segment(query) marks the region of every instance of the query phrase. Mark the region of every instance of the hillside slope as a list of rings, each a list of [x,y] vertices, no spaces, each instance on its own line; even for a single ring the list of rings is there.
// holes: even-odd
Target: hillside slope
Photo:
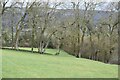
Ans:
[[[105,64],[100,62],[79,58],[77,58],[70,56],[65,56],[67,57],[61,56],[49,55],[33,54],[29,52],[24,52],[9,50],[2,50],[2,60],[3,62],[2,66],[3,70],[2,72],[3,78],[35,78],[33,77],[40,78],[74,78],[117,78],[118,76],[118,66],[116,65]],[[67,54],[65,53],[60,53],[63,54]]]

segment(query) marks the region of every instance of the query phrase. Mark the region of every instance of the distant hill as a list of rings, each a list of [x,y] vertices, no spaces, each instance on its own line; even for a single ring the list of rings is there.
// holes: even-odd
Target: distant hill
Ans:
[[[17,11],[17,8],[13,9],[17,12],[14,14],[13,13],[14,11],[13,10],[9,10],[5,13],[4,14],[2,17],[2,23],[3,31],[5,30],[3,29],[13,26],[15,27],[17,23],[20,19],[23,14],[23,11],[25,10],[23,10],[18,9]],[[87,11],[87,13],[92,14],[94,14],[93,19],[94,24],[98,23],[100,19],[101,20],[104,20],[102,19],[107,20],[108,20],[108,19],[111,13],[112,14],[115,16],[111,19],[116,20],[118,16],[118,13],[117,12],[103,11],[96,10],[94,11],[89,11],[91,10]],[[73,19],[74,17],[74,11],[71,9],[57,9],[56,13],[54,15],[58,21],[66,21],[66,19]],[[80,10],[80,17],[83,17],[84,15],[84,10]],[[43,14],[45,13],[40,12]],[[27,18],[26,19],[27,21]]]

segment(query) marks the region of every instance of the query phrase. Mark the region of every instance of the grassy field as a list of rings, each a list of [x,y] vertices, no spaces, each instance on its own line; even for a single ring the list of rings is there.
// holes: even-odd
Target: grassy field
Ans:
[[[62,51],[60,55],[57,56],[53,55],[45,55],[33,53],[28,52],[24,52],[9,50],[2,50],[2,77],[5,78],[40,78],[117,78],[118,76],[118,66],[116,65],[105,64],[100,62],[90,60],[81,58],[76,58],[67,54],[66,52]],[[48,52],[52,54],[55,53],[56,50],[54,49],[47,49]]]
[[[50,54],[55,55],[57,51],[57,49],[46,49],[45,53],[46,53]],[[59,56],[65,56],[63,57],[68,56],[74,57],[72,56],[67,54],[69,53],[64,52],[66,51],[61,50]],[[21,50],[26,50],[31,51],[31,48],[21,47],[18,48]],[[36,48],[34,48],[33,51],[38,51],[38,49]],[[12,48],[10,47],[4,47],[7,48]]]

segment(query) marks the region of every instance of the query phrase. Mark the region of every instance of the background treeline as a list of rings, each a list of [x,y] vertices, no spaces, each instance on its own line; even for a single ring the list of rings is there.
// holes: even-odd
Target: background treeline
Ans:
[[[33,48],[38,48],[38,52],[42,54],[46,54],[45,53],[46,48],[55,48],[59,50],[56,54],[60,54],[60,50],[64,50],[70,54],[76,56],[77,58],[81,57],[104,62],[107,63],[118,63],[118,26],[119,22],[118,17],[118,3],[113,3],[111,2],[103,11],[101,10],[96,10],[96,8],[102,6],[107,3],[102,3],[82,2],[78,2],[76,3],[72,2],[68,3],[60,2],[53,3],[49,2],[30,2],[32,3],[13,2],[9,5],[6,4],[10,1],[8,0],[3,1],[5,2],[1,2],[2,6],[1,12],[2,22],[2,47],[11,47],[15,49],[17,49],[20,47],[31,47],[31,51],[33,52]]]

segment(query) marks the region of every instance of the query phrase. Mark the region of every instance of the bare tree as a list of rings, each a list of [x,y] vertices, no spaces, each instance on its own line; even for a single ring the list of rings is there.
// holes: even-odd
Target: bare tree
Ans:
[[[45,53],[45,50],[47,46],[49,43],[49,41],[51,39],[48,39],[48,40],[46,43],[43,38],[44,38],[44,35],[47,28],[50,28],[51,24],[50,26],[50,23],[55,16],[54,15],[56,11],[56,7],[60,5],[62,3],[55,3],[52,8],[48,5],[51,3],[47,2],[45,3],[44,4],[44,8],[43,6],[44,11],[43,9],[44,17],[42,17],[43,23],[43,25],[41,25],[40,30],[39,40],[38,47],[38,52],[43,53]],[[48,38],[50,38],[51,38],[51,37],[56,31],[54,33],[54,30],[51,34],[51,36],[50,34]]]
[[[27,13],[31,7],[32,7],[35,2],[36,1],[32,2],[33,3],[29,5],[29,4],[28,2],[25,8],[25,12],[24,13],[18,22],[16,26],[15,41],[14,46],[15,49],[18,49],[18,42],[19,44],[18,40],[19,42],[19,37],[20,33],[23,28],[25,23],[24,22],[25,18],[27,14]],[[23,6],[23,8],[24,8],[24,7]]]
[[[17,4],[16,0],[15,2],[10,2],[10,0],[2,0],[1,3],[2,7],[1,14],[3,15],[5,11],[11,8]],[[6,4],[11,3],[8,5]]]

